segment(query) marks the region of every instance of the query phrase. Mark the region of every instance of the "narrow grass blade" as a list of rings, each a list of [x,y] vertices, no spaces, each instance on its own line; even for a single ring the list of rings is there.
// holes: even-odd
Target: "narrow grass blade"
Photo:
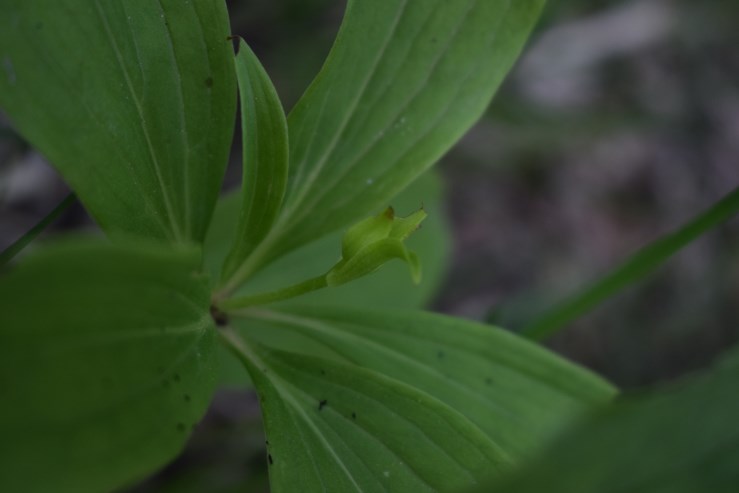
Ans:
[[[634,255],[607,275],[538,317],[520,332],[527,337],[534,339],[543,339],[555,333],[577,318],[617,292],[642,279],[660,266],[681,249],[710,229],[734,216],[739,210],[739,186],[713,206],[693,219],[683,227],[658,239],[640,250]]]
[[[7,264],[30,243],[48,226],[58,218],[60,214],[66,210],[70,205],[76,201],[76,195],[71,193],[62,201],[46,216],[20,238],[0,253],[0,269]]]

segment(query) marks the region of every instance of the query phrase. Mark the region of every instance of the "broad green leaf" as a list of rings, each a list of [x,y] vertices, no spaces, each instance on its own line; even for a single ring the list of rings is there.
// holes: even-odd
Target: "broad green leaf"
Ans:
[[[271,490],[275,492],[314,491],[338,492],[361,491],[456,491],[463,487],[473,485],[508,466],[509,458],[462,415],[429,395],[375,372],[349,364],[266,349],[253,343],[244,343],[233,332],[226,336],[247,366],[258,390],[267,435]]]
[[[522,330],[522,334],[533,339],[543,339],[562,329],[569,323],[621,290],[639,281],[662,265],[676,253],[712,228],[736,215],[739,210],[739,188],[736,188],[707,210],[698,215],[678,230],[660,237],[642,249],[606,275],[581,291],[568,298],[536,318]]]
[[[443,155],[481,115],[496,89],[516,58],[543,5],[544,0],[384,0],[370,1],[350,0],[336,41],[323,68],[288,118],[290,141],[290,175],[286,203],[272,232],[257,249],[241,274],[246,277],[274,258],[385,207],[389,198],[395,195]]]
[[[423,267],[423,276],[419,285],[414,285],[407,269],[398,262],[387,265],[370,275],[344,285],[309,293],[296,299],[294,303],[334,304],[341,306],[399,308],[421,308],[429,302],[442,280],[450,253],[450,234],[441,198],[442,183],[436,173],[431,172],[424,175],[398,196],[392,199],[392,203],[399,212],[410,212],[422,205],[428,214],[420,229],[412,234],[406,242],[409,248],[417,253]],[[318,275],[336,262],[341,255],[341,233],[335,233],[304,247],[280,259],[255,275],[237,294],[250,295],[272,291]],[[239,212],[239,194],[231,194],[219,202],[206,243],[205,259],[212,276],[217,276],[227,248],[233,236],[233,227]],[[232,355],[223,351],[221,367],[223,385],[237,386],[249,381],[242,364],[233,361]]]
[[[255,308],[244,314],[245,320],[233,319],[233,323],[244,337],[277,349],[308,354],[366,368],[416,389],[451,406],[477,426],[508,456],[515,460],[530,456],[564,427],[592,408],[610,402],[616,390],[598,377],[538,346],[510,333],[484,325],[427,313],[378,311],[330,308],[283,308],[279,312]]]
[[[227,39],[229,24],[223,0],[96,0],[86,1],[2,0],[0,8],[0,105],[22,134],[56,166],[100,225],[110,234],[133,235],[184,242],[203,239],[219,190],[229,151],[235,111],[235,82],[232,45]]]
[[[735,493],[739,484],[739,391],[739,354],[735,354],[725,366],[651,394],[624,398],[610,409],[562,437],[536,461],[520,470],[516,476],[482,488],[479,492],[502,491],[509,493],[560,493],[583,492],[614,493]]]
[[[245,42],[241,41],[239,52],[236,58],[236,72],[240,91],[243,144],[243,175],[241,212],[234,245],[224,265],[223,277],[228,278],[235,273],[243,261],[268,232],[279,212],[285,192],[288,170],[288,146],[286,118],[278,96],[268,76],[254,54]]]
[[[215,333],[209,311],[208,280],[198,273],[199,252],[131,246],[127,249],[91,241],[73,241],[37,252],[0,279],[0,403],[0,492],[106,492],[137,479],[165,464],[176,455],[209,404],[215,383],[214,353]]]

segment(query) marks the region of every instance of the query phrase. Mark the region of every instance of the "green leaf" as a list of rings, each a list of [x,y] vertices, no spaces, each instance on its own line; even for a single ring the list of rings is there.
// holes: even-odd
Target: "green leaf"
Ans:
[[[66,492],[109,491],[140,478],[165,464],[180,451],[193,425],[198,422],[209,403],[215,383],[214,352],[215,332],[209,312],[208,280],[198,273],[199,251],[145,247],[121,247],[89,241],[73,241],[37,252],[0,279],[0,402],[0,491],[51,491]]]
[[[240,90],[243,142],[243,162],[242,207],[234,245],[224,265],[223,278],[227,279],[236,272],[243,261],[268,232],[279,212],[285,192],[288,170],[288,144],[286,119],[278,96],[268,76],[252,51],[242,39],[236,62],[236,72]]]
[[[736,215],[739,210],[739,186],[707,210],[698,215],[678,230],[660,237],[636,253],[603,277],[584,289],[561,302],[536,318],[521,331],[523,335],[535,339],[543,339],[555,333],[602,302],[621,290],[639,281],[662,265],[676,253],[712,228]]]
[[[396,0],[366,1],[350,0],[340,32],[324,67],[289,116],[290,154],[291,171],[286,202],[274,229],[254,253],[242,274],[246,277],[274,258],[381,209],[389,199],[405,187],[444,154],[481,115],[496,89],[516,58],[543,5],[544,0]]]
[[[562,429],[592,408],[610,401],[615,393],[614,388],[593,374],[524,339],[499,329],[457,319],[426,313],[328,308],[284,308],[280,311],[253,309],[244,314],[245,320],[232,320],[244,337],[279,350],[298,352],[360,366],[412,387],[452,407],[481,429],[506,455],[515,460],[530,456]]]
[[[500,491],[512,493],[560,493],[583,492],[616,493],[626,492],[673,493],[735,493],[739,484],[739,427],[736,420],[739,415],[739,393],[736,388],[739,377],[739,352],[733,355],[724,366],[652,394],[625,398],[606,411],[563,437],[537,460],[514,476],[482,488],[479,492]]]
[[[142,0],[80,1],[4,0],[0,6],[0,105],[23,135],[56,166],[103,229],[113,235],[132,235],[177,241],[202,241],[215,204],[228,156],[235,110],[235,81],[231,43],[226,38],[230,27],[223,0]]]
[[[424,268],[423,276],[419,285],[414,285],[406,270],[391,264],[370,275],[340,286],[308,293],[294,301],[298,303],[336,304],[342,306],[400,308],[422,308],[429,302],[443,279],[450,253],[450,233],[442,202],[442,183],[436,172],[428,172],[392,200],[398,210],[409,211],[422,205],[428,214],[422,228],[415,232],[407,241],[408,246],[417,253]],[[334,263],[340,255],[341,233],[335,233],[302,248],[280,259],[255,275],[237,294],[250,295],[272,291],[317,275]],[[205,259],[211,276],[217,276],[234,232],[233,227],[239,212],[240,200],[239,193],[227,195],[219,202],[205,246]],[[220,351],[221,384],[230,387],[245,386],[250,380],[242,364],[226,351]]]
[[[244,343],[233,332],[226,337],[247,366],[258,390],[267,434],[271,490],[275,492],[314,491],[453,491],[472,485],[509,465],[507,455],[502,452],[462,415],[430,396],[381,374],[354,366],[321,359],[268,350],[257,345]]]

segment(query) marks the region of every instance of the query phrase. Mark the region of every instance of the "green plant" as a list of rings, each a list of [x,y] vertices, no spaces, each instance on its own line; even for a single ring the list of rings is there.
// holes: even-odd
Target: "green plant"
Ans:
[[[215,0],[91,1],[0,0],[0,103],[22,134],[54,163],[109,238],[72,238],[41,248],[7,270],[0,281],[0,395],[5,404],[0,411],[0,487],[6,491],[103,491],[129,484],[162,466],[176,455],[207,408],[219,379],[247,378],[233,371],[226,348],[245,365],[260,398],[268,442],[267,454],[273,491],[459,490],[498,476],[542,451],[556,434],[614,398],[617,390],[602,379],[524,339],[495,328],[416,311],[433,285],[443,231],[432,211],[416,254],[404,242],[425,218],[418,195],[433,208],[435,182],[426,175],[405,198],[396,196],[435,162],[479,116],[519,52],[544,1],[350,1],[340,33],[325,66],[287,119],[267,74],[243,41],[234,59],[224,2]],[[574,302],[529,333],[543,335],[660,262],[689,239],[737,211],[736,192],[685,233],[665,240],[666,245],[583,302]],[[217,200],[233,130],[238,84],[244,143],[242,191]],[[386,271],[364,278],[393,258],[404,260],[418,281],[421,258],[426,268],[426,285],[409,295]],[[408,217],[400,218],[387,205],[392,200]],[[407,310],[394,312],[377,305],[390,305]]]

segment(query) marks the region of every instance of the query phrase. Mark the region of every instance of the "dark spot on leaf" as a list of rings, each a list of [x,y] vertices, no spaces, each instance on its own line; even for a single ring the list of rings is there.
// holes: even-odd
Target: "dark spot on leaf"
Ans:
[[[433,37],[431,41],[433,42],[431,43],[435,43],[439,40],[435,37]]]
[[[486,378],[485,381],[486,385],[490,386],[493,382],[491,378]]]
[[[273,463],[273,459],[271,455],[272,454],[268,454],[268,461],[271,466]]]
[[[191,398],[189,394],[184,394],[183,397],[185,402],[190,402],[191,400]]]
[[[443,359],[445,358],[445,354],[444,351],[439,351],[437,354],[438,359]]]
[[[327,400],[323,399],[325,400],[320,400],[319,403],[318,409],[320,412],[323,408],[323,407],[327,405]]]
[[[44,24],[42,23],[44,22],[38,22],[35,24],[35,28],[38,30],[42,29]]]
[[[321,375],[325,375],[326,374],[325,370],[321,369],[320,370]]]
[[[181,379],[179,374],[177,373],[176,372],[173,376],[173,381],[178,382],[180,382]]]
[[[185,432],[186,428],[185,424],[180,422],[179,424],[178,422],[176,427],[178,432]]]
[[[211,317],[217,327],[223,327],[228,325],[229,320],[226,314],[221,311],[214,305],[210,307],[210,311]]]
[[[356,420],[356,413],[354,412],[353,411],[351,415],[352,419]]]
[[[267,440],[266,439],[265,443],[268,447],[269,445],[269,441]]]
[[[212,77],[209,77],[205,79],[205,86],[208,88],[212,88],[214,82]]]

